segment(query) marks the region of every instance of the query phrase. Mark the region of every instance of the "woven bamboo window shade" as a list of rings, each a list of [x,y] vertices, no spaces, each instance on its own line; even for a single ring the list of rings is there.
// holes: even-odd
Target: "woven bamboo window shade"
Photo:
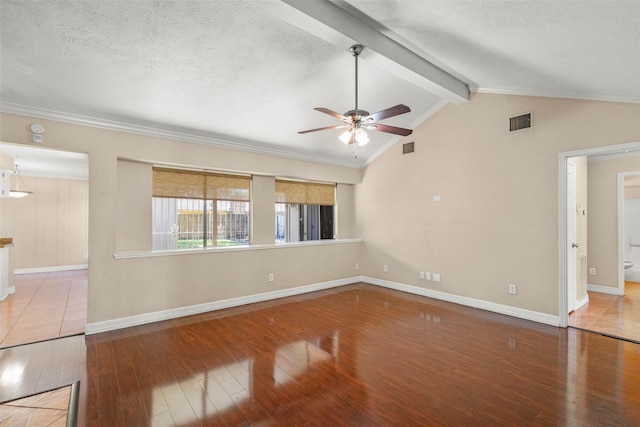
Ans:
[[[250,176],[231,175],[157,168],[153,168],[153,197],[202,199],[219,200],[250,201]]]
[[[276,200],[277,203],[284,203],[303,204],[329,206],[335,205],[335,184],[322,184],[318,183],[276,180],[275,184]]]

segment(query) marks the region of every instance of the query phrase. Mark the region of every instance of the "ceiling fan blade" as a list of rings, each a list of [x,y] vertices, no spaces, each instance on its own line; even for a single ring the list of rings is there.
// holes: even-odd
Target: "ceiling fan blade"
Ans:
[[[334,125],[332,126],[328,126],[320,128],[311,129],[309,130],[299,131],[298,134],[302,134],[319,131],[326,130],[342,128],[348,127],[348,125]]]
[[[368,116],[365,120],[375,121],[379,121],[387,118],[410,112],[411,111],[409,107],[402,104],[397,105],[380,111],[372,114]]]
[[[343,115],[329,109],[320,107],[317,107],[313,109],[315,110],[330,115],[337,118],[342,121],[348,121],[349,119],[344,116]]]
[[[375,123],[367,124],[367,128],[374,128],[374,130],[382,132],[390,133],[398,135],[407,136],[412,134],[412,130],[388,125]]]

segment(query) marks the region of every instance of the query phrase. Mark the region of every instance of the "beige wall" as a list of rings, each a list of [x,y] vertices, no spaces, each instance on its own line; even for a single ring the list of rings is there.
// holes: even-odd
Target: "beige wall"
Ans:
[[[333,230],[342,238],[355,238],[362,235],[356,230],[354,193],[355,187],[353,184],[342,184],[338,183],[336,190],[336,194],[337,218],[336,225],[337,230]]]
[[[275,226],[274,222],[275,214],[275,177],[254,176],[252,180],[252,187],[251,196],[252,200],[251,207],[251,238],[252,244],[264,244],[273,243],[275,238]]]
[[[560,152],[640,140],[640,105],[501,95],[473,94],[470,103],[445,107],[363,171],[82,126],[39,120],[47,129],[45,147],[88,153],[90,171],[89,194],[89,227],[90,281],[88,314],[90,323],[351,277],[360,274],[550,314],[558,314],[558,156]],[[126,259],[113,258],[117,251],[141,249],[147,236],[127,233],[122,207],[127,203],[145,203],[146,193],[140,199],[122,194],[128,177],[141,172],[134,164],[124,164],[123,159],[137,163],[158,163],[249,173],[265,178],[263,189],[271,177],[279,176],[338,183],[339,237],[363,237],[363,242],[302,247],[285,247]],[[3,113],[0,141],[30,145],[28,127],[34,119]],[[530,111],[534,113],[534,129],[508,134],[508,117]],[[441,284],[418,279],[420,270],[442,274]],[[400,143],[415,140],[415,153],[402,156]],[[147,214],[141,212],[132,223],[146,228]],[[265,240],[274,224],[272,219],[259,230]],[[507,294],[507,283],[518,284],[518,295]],[[275,273],[275,283],[266,281],[269,272]],[[360,262],[361,271],[354,270],[355,262]],[[390,266],[387,273],[382,272],[382,264]],[[442,201],[432,201],[437,194]]]
[[[116,232],[116,252],[150,250],[152,246],[152,170],[151,164],[118,159],[117,166],[117,192],[118,198]]]
[[[362,184],[356,187],[356,217],[363,236],[363,273],[369,276],[558,316],[559,304],[558,196],[558,160],[560,152],[636,141],[640,141],[640,105],[475,93],[467,104],[447,106],[367,167]],[[529,111],[533,112],[534,125],[532,129],[508,134],[508,117]],[[420,270],[442,274],[442,283],[418,279]],[[401,155],[401,143],[415,140],[415,154]],[[508,283],[518,284],[518,295],[508,295]],[[383,263],[389,266],[388,274],[383,272]],[[432,201],[437,194],[442,201]]]
[[[362,170],[263,155],[165,139],[38,119],[48,131],[42,147],[85,153],[89,154],[89,273],[88,322],[93,323],[283,289],[352,277],[357,273],[354,267],[360,256],[360,242],[329,245],[316,245],[305,247],[270,247],[252,250],[207,252],[195,254],[128,259],[115,259],[114,254],[120,251],[138,250],[150,247],[144,229],[149,229],[150,207],[147,203],[149,183],[146,179],[132,181],[134,177],[144,176],[146,165],[155,163],[253,174],[268,177],[281,176],[351,185],[359,183],[362,177]],[[30,145],[29,125],[36,119],[17,115],[1,114],[0,141]],[[275,281],[270,283],[266,280],[269,273],[275,273]],[[266,222],[272,231],[274,220],[272,215]],[[348,219],[353,213],[343,211],[341,215]],[[127,191],[128,183],[140,191]],[[274,234],[271,230],[269,242],[273,242]],[[126,214],[128,205],[134,215]],[[262,236],[269,234],[261,229]]]
[[[640,158],[628,158],[612,160],[589,162],[588,171],[589,222],[588,231],[589,247],[588,258],[590,267],[595,267],[597,274],[589,277],[589,284],[618,288],[618,223],[617,200],[617,177],[619,172],[627,172],[640,171]]]
[[[84,255],[88,253],[88,181],[30,177],[21,175],[21,179],[28,190],[34,192],[29,197],[14,199],[5,199],[0,207],[0,215],[3,231],[15,240],[12,254],[13,268],[17,270],[82,265],[88,262]]]

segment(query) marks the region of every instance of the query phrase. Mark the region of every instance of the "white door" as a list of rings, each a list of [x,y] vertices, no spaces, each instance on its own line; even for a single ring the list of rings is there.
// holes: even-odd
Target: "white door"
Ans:
[[[576,199],[576,165],[574,161],[568,159],[567,168],[567,242],[568,246],[567,251],[567,268],[568,312],[570,313],[575,310],[576,302],[576,289],[577,283],[576,266],[577,250],[578,244],[576,241],[576,208],[577,204]]]

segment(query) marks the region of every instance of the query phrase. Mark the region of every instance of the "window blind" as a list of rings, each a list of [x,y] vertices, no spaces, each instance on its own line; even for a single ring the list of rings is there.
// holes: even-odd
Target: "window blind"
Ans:
[[[276,203],[283,203],[304,204],[330,206],[335,205],[335,184],[324,184],[308,182],[303,182],[280,180],[276,180],[275,185],[276,199]]]
[[[250,201],[250,176],[230,175],[213,173],[157,168],[153,168],[153,197],[182,198],[241,201]]]

